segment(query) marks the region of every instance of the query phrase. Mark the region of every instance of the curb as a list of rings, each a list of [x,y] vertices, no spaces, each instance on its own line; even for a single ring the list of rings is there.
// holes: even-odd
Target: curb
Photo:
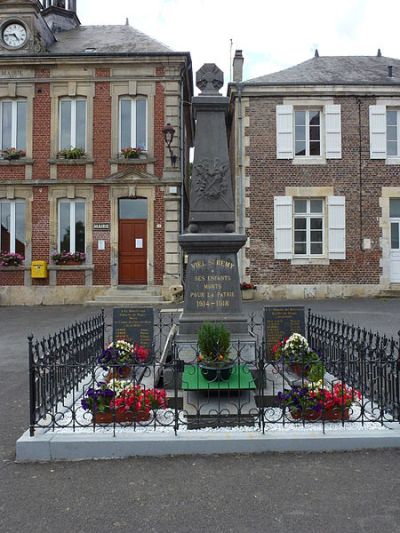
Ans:
[[[27,430],[16,443],[16,462],[69,461],[103,459],[118,459],[131,457],[156,456],[263,453],[274,452],[310,452],[319,453],[323,452],[348,451],[387,448],[400,448],[400,430],[369,430],[364,432],[351,430],[341,433],[335,432],[324,434],[320,431],[292,431],[288,432],[276,431],[263,435],[258,432],[245,432],[235,431],[212,433],[187,432],[176,435],[163,433],[159,434],[140,433],[132,434],[121,433],[115,436],[95,434],[55,434],[51,433],[30,437]]]

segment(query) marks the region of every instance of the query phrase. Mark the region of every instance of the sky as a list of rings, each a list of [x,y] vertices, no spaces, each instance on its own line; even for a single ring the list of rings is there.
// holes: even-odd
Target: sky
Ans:
[[[245,58],[244,69],[244,80],[249,79],[284,69],[311,58],[317,47],[320,55],[375,55],[380,47],[384,56],[400,59],[399,21],[400,13],[399,0],[304,0],[147,0],[77,0],[79,17],[83,25],[102,24],[124,24],[128,16],[130,25],[167,45],[174,50],[191,52],[194,73],[205,63],[216,63],[224,72],[226,82],[230,82],[231,58],[236,49],[241,49]]]

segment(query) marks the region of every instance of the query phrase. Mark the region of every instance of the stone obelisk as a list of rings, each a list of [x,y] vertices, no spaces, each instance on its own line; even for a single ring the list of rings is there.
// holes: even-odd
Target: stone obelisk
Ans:
[[[228,149],[226,121],[229,99],[220,95],[219,91],[223,85],[223,72],[214,64],[206,64],[196,73],[196,85],[202,92],[192,100],[196,121],[195,147],[190,197],[189,223],[188,232],[179,236],[179,243],[188,256],[185,287],[184,312],[180,321],[179,335],[195,335],[204,321],[215,321],[224,323],[232,334],[247,334],[247,321],[242,309],[237,258],[237,253],[246,242],[246,236],[235,233],[235,209]]]

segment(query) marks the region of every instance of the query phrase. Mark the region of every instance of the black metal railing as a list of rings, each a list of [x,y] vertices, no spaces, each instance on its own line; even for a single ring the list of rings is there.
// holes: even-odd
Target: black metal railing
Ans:
[[[307,324],[307,335],[311,348],[316,351],[326,368],[328,372],[344,383],[360,391],[361,395],[368,400],[370,410],[384,419],[386,412],[399,418],[400,385],[400,343],[398,339],[377,333],[340,321],[314,314],[309,309]]]
[[[155,316],[153,345],[148,360],[126,363],[123,377],[119,366],[102,368],[97,359],[105,344],[104,313],[40,341],[29,337],[31,400],[30,433],[40,428],[45,431],[95,431],[116,433],[120,431],[182,431],[206,427],[211,428],[246,426],[266,433],[277,425],[321,423],[324,431],[330,419],[325,411],[309,414],[307,408],[297,414],[278,399],[290,390],[307,391],[309,381],[304,373],[296,376],[285,361],[272,359],[271,354],[267,354],[261,314],[249,314],[249,338],[244,342],[232,342],[230,348],[231,370],[229,376],[220,380],[206,379],[200,365],[199,350],[195,341],[191,344],[177,336],[178,313],[159,311]],[[333,419],[342,424],[392,423],[399,422],[399,341],[314,314],[310,310],[307,322],[307,336],[311,348],[317,352],[327,371],[323,378],[323,387],[328,391],[339,385],[355,391],[351,407],[343,406]],[[106,389],[111,408],[106,408],[107,416],[98,416],[95,409],[87,407],[92,393],[100,387]],[[132,401],[126,409],[117,409],[117,399],[121,399],[121,385]],[[158,391],[165,391],[167,398],[162,405],[153,400]]]

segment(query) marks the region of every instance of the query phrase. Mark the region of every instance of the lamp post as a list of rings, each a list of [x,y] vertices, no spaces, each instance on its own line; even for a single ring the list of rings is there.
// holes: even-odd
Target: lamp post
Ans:
[[[164,140],[167,146],[169,153],[172,167],[175,167],[177,159],[177,157],[173,152],[171,148],[171,144],[173,140],[175,132],[175,130],[170,123],[167,123],[164,127],[162,131],[162,132],[164,136]]]

